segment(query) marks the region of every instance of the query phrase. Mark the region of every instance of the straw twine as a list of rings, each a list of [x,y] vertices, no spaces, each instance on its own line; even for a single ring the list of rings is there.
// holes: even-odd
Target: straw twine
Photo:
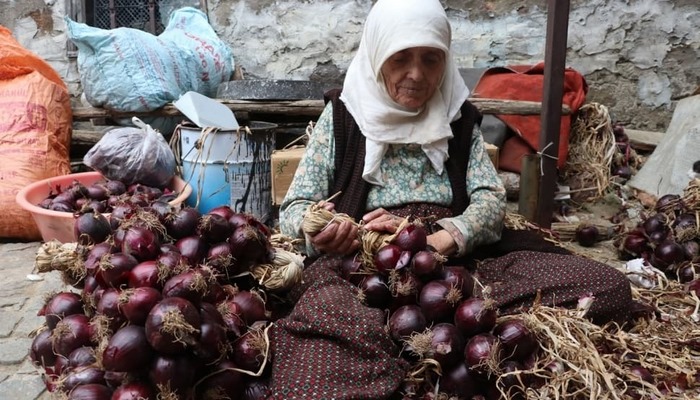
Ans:
[[[596,103],[587,103],[579,109],[579,117],[572,123],[567,162],[563,169],[562,176],[569,184],[571,188],[571,199],[577,202],[591,201],[603,197],[610,186],[611,174],[611,169],[616,149],[616,145],[610,116],[606,106]]]
[[[302,281],[304,262],[304,257],[297,253],[280,248],[275,249],[273,261],[268,264],[259,264],[251,267],[250,272],[260,285],[271,291],[282,291],[290,289]]]

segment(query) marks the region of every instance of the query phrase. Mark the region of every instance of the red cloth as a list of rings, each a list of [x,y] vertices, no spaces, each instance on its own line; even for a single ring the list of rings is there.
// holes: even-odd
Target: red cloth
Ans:
[[[541,102],[543,98],[544,82],[544,62],[533,65],[521,65],[491,68],[483,74],[473,91],[473,97],[512,100],[534,101]],[[540,115],[496,115],[516,134],[505,141],[500,151],[499,158],[499,168],[509,171],[520,172],[521,166],[521,158],[526,154],[533,154],[539,150],[540,132]],[[572,115],[566,115],[562,115],[560,129],[557,167],[562,168],[565,164],[568,151],[569,131],[572,116],[584,103],[588,89],[585,79],[580,73],[570,68],[565,68],[563,102],[571,108]]]

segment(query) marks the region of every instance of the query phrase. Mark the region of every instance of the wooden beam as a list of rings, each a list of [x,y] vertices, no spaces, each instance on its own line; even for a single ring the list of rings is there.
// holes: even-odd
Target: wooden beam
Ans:
[[[570,0],[548,0],[547,35],[545,53],[544,87],[539,148],[541,171],[537,209],[535,222],[543,228],[551,228],[553,208],[558,175],[557,164],[561,119],[561,115],[568,34],[568,24]]]
[[[218,101],[225,105],[235,113],[270,114],[293,116],[299,116],[318,117],[323,110],[324,104],[322,100],[276,101],[258,101],[226,100],[218,99]],[[540,114],[543,105],[538,102],[506,100],[475,98],[469,100],[484,114],[505,114],[532,115]],[[171,104],[169,104],[159,109],[148,112],[115,112],[103,108],[87,107],[79,107],[73,108],[73,119],[77,121],[85,121],[97,118],[112,118],[116,119],[129,118],[135,116],[139,117],[156,116],[182,116],[181,112]],[[569,114],[570,110],[565,106],[559,111],[563,114]]]

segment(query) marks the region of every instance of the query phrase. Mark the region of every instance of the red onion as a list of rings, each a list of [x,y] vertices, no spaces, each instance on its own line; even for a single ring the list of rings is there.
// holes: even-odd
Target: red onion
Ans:
[[[143,369],[149,365],[153,355],[153,350],[147,341],[145,329],[141,326],[133,325],[129,325],[120,329],[113,334],[109,340],[107,345],[102,354],[102,363],[105,369],[118,372],[126,372]]]
[[[242,307],[230,299],[225,299],[217,304],[217,309],[222,317],[228,333],[230,337],[237,338],[246,330],[246,323],[243,318],[242,313]]]
[[[455,366],[443,372],[443,376],[440,380],[440,391],[447,394],[447,395],[456,397],[460,399],[470,399],[475,395],[476,387],[476,383],[474,379],[473,374],[465,364],[466,363],[457,363]]]
[[[122,313],[129,322],[134,325],[144,325],[148,314],[155,304],[161,301],[163,296],[157,289],[150,287],[136,287],[138,288],[126,289],[121,292],[119,301]]]
[[[121,310],[121,290],[110,288],[104,291],[97,304],[96,308],[97,314],[105,316],[109,319],[109,327],[112,332],[114,332],[126,323],[126,318]]]
[[[461,290],[463,300],[472,297],[475,281],[473,275],[464,266],[445,266],[439,278],[451,284]]]
[[[103,256],[96,271],[95,276],[100,286],[107,288],[108,287],[118,288],[128,283],[129,275],[130,271],[140,262],[131,255],[126,253],[121,252],[119,253],[111,253]]]
[[[229,345],[227,341],[227,334],[223,318],[214,306],[209,303],[202,303],[200,307],[201,329],[200,338],[193,351],[198,358],[207,364],[212,363],[226,356],[229,349]]]
[[[206,258],[208,265],[220,273],[229,276],[233,276],[238,271],[234,271],[232,267],[235,260],[231,252],[231,247],[227,241],[212,244],[209,249]]]
[[[676,273],[679,283],[687,283],[699,278],[700,278],[700,265],[694,262],[688,261],[684,261],[677,266]]]
[[[179,251],[169,251],[164,253],[159,254],[155,260],[158,265],[160,271],[167,276],[180,272],[188,268],[197,264],[190,264],[187,258],[182,255]]]
[[[206,295],[213,278],[211,274],[202,269],[191,269],[171,277],[164,283],[162,291],[163,297],[181,297],[186,299],[196,306],[200,304],[204,295]]]
[[[399,231],[396,236],[392,241],[392,243],[398,246],[403,250],[415,253],[425,249],[427,245],[427,232],[423,226],[414,222],[409,224]]]
[[[261,329],[250,329],[233,342],[232,347],[232,361],[242,369],[252,372],[257,372],[262,366],[267,355],[267,345],[265,340],[264,331]]]
[[[179,239],[175,244],[182,256],[188,261],[190,265],[197,265],[203,261],[208,253],[209,246],[202,238],[197,235],[191,235]]]
[[[589,247],[593,246],[597,242],[600,235],[597,227],[593,225],[583,223],[578,225],[575,231],[575,237],[580,246]]]
[[[83,346],[74,350],[68,357],[68,366],[72,368],[85,367],[93,364],[96,362],[95,349],[90,346]]]
[[[682,205],[681,196],[677,194],[667,194],[660,197],[657,201],[655,205],[654,210],[658,212],[673,212],[680,211]]]
[[[156,399],[156,392],[152,386],[144,382],[132,382],[128,383],[125,383],[116,388],[112,395],[111,400],[141,400]]]
[[[456,327],[450,323],[438,323],[431,328],[431,332],[432,336],[430,349],[428,356],[439,363],[443,371],[452,368],[463,360],[465,342],[463,337]]]
[[[411,263],[411,271],[418,276],[422,278],[429,279],[435,276],[441,272],[445,258],[438,253],[430,250],[422,250],[415,253]]]
[[[694,280],[688,283],[687,286],[688,293],[693,292],[697,295],[696,296],[700,297],[700,279],[694,279]]]
[[[165,225],[167,231],[170,236],[176,239],[180,239],[186,237],[194,235],[201,214],[195,208],[189,207],[184,207],[179,210],[172,213],[166,218]]]
[[[53,350],[52,335],[52,331],[46,328],[37,334],[32,341],[30,349],[30,358],[34,365],[45,368],[52,367],[55,363],[57,357]]]
[[[99,212],[87,212],[77,217],[74,222],[74,233],[78,243],[85,246],[102,242],[106,240],[112,232],[110,224],[107,218]]]
[[[680,246],[677,242],[670,240],[666,240],[656,246],[652,257],[650,261],[653,266],[662,270],[674,264],[679,263],[685,260],[685,252],[682,246]]]
[[[375,254],[373,258],[373,263],[379,274],[388,275],[391,270],[399,269],[398,266],[402,253],[401,249],[398,245],[388,244],[379,249]]]
[[[164,354],[178,354],[195,345],[199,337],[200,328],[201,322],[198,310],[192,303],[185,299],[177,297],[169,297],[164,299],[152,308],[147,318],[145,326],[145,331],[148,343],[157,351]]]
[[[644,234],[637,231],[630,231],[624,238],[619,248],[619,250],[621,253],[629,255],[633,257],[638,257],[645,253],[650,251],[651,249],[649,246],[647,237]]]
[[[520,362],[513,360],[507,360],[501,363],[501,370],[502,374],[498,381],[498,385],[504,392],[508,394],[508,398],[518,399],[521,398],[525,399],[523,386],[528,387],[532,380],[528,374],[523,373],[524,367]]]
[[[390,306],[392,299],[392,295],[384,276],[377,274],[372,274],[364,277],[359,286],[360,292],[360,300],[369,307],[384,309]]]
[[[266,378],[254,378],[252,379],[246,379],[245,383],[244,392],[242,400],[266,400],[271,394],[268,381]]]
[[[209,213],[207,214],[214,214],[219,215],[226,219],[228,221],[233,215],[234,217],[235,212],[230,206],[226,205],[223,205],[215,207],[207,212]]]
[[[427,320],[431,322],[443,322],[451,320],[457,306],[462,298],[461,291],[447,281],[441,280],[434,280],[426,283],[420,293],[419,300],[419,304]]]
[[[91,385],[99,385],[101,386],[106,384],[104,377],[104,370],[95,366],[88,366],[90,367],[79,368],[68,372],[63,377],[61,388],[63,391],[72,393],[76,389],[82,386]]]
[[[240,310],[240,314],[245,322],[249,326],[258,321],[263,321],[268,319],[268,312],[266,309],[266,303],[260,291],[254,290],[239,290],[231,299],[231,301],[239,306]]]
[[[231,235],[229,241],[231,248],[231,255],[235,258],[238,268],[246,268],[251,264],[264,261],[268,255],[269,241],[267,237],[262,231],[251,225],[244,225],[235,229]]]
[[[234,370],[240,368],[234,363],[228,360],[224,360],[212,367],[212,370],[202,381],[198,383],[195,389],[197,399],[240,399],[243,394],[244,386],[244,375],[240,372]]]
[[[212,244],[224,241],[231,235],[232,230],[228,222],[227,218],[217,214],[208,213],[203,215],[199,220],[196,230],[196,233],[200,235],[205,241]]]
[[[161,277],[164,275],[167,276],[167,271],[160,270],[156,260],[148,260],[150,261],[145,261],[138,264],[128,273],[128,286],[131,288],[146,287],[150,287],[158,290],[162,290],[162,281]]]
[[[75,314],[64,317],[56,326],[52,333],[53,348],[55,353],[67,357],[71,352],[80,347],[93,344],[92,337],[93,331],[91,327],[89,318],[83,314]]]
[[[522,320],[514,318],[504,320],[496,325],[493,330],[493,334],[498,337],[503,347],[504,355],[506,359],[511,359],[522,362],[532,355],[538,348],[538,344],[535,337],[526,326]]]
[[[344,257],[342,263],[340,267],[340,273],[342,278],[352,283],[357,286],[359,285],[363,278],[362,269],[362,263],[360,259],[355,255],[354,255]]]
[[[404,305],[417,304],[419,295],[424,285],[422,281],[417,278],[414,274],[409,271],[404,271],[403,273],[395,274],[391,274],[389,277],[389,286],[393,299],[390,309],[394,310]]]
[[[642,228],[647,236],[655,232],[662,231],[666,230],[668,226],[668,219],[665,214],[657,213],[644,220],[642,224]]]
[[[69,393],[68,400],[103,400],[110,399],[112,395],[112,390],[106,386],[102,384],[83,384],[76,387]]]
[[[87,275],[94,276],[98,267],[100,261],[103,256],[107,254],[116,252],[118,249],[114,246],[108,242],[104,242],[93,245],[88,252],[85,260],[84,265]]]
[[[464,357],[466,365],[475,371],[484,372],[488,371],[490,366],[496,366],[501,360],[501,347],[497,337],[489,333],[480,333],[471,337],[465,346]]]
[[[148,375],[151,383],[162,390],[164,398],[172,398],[167,395],[182,399],[190,398],[189,395],[192,389],[197,371],[196,364],[191,355],[187,354],[172,356],[161,354],[157,354],[153,360]]]
[[[415,332],[419,333],[426,329],[427,323],[426,319],[421,310],[417,305],[404,305],[392,313],[389,319],[388,326],[390,335],[394,340],[399,341],[406,338]]]
[[[60,320],[67,315],[78,314],[84,314],[83,302],[81,297],[78,293],[64,291],[54,294],[41,309],[38,315],[45,315],[46,323],[49,329],[54,329]]]
[[[121,249],[123,253],[132,255],[139,261],[154,260],[160,251],[160,239],[153,231],[143,226],[135,225],[125,229],[125,234],[122,240]]]
[[[632,365],[629,369],[629,371],[633,377],[639,380],[650,383],[654,384],[654,377],[648,369],[640,365]]]
[[[497,309],[492,301],[477,297],[472,297],[461,302],[457,307],[454,314],[454,325],[466,336],[472,336],[481,333],[490,331],[495,326],[497,317]]]

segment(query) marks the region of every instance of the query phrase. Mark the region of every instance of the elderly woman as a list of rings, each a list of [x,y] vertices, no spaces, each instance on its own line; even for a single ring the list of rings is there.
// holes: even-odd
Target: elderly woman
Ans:
[[[340,192],[327,207],[364,221],[362,229],[395,232],[401,217],[421,218],[429,229],[428,244],[444,255],[457,258],[501,256],[479,266],[477,273],[482,282],[490,285],[501,312],[513,312],[532,303],[538,292],[545,303],[574,307],[584,293],[598,296],[590,312],[594,321],[625,320],[631,294],[625,276],[607,266],[567,254],[533,235],[513,240],[514,231],[503,231],[506,192],[487,154],[478,125],[481,115],[467,100],[469,94],[450,52],[451,29],[446,15],[438,0],[379,0],[368,15],[357,54],[348,69],[342,90],[327,92],[327,105],[315,127],[307,149],[280,210],[280,227],[283,234],[304,239],[309,258],[315,260],[305,271],[304,284],[292,293],[296,304],[290,315],[278,321],[271,332],[274,352],[271,386],[274,399],[331,398],[335,399],[386,398],[396,391],[408,368],[383,328],[387,319],[381,310],[364,306],[358,301],[354,287],[338,275],[343,257],[359,250],[357,225],[347,222],[333,222],[314,237],[305,237],[300,227],[307,207]]]

